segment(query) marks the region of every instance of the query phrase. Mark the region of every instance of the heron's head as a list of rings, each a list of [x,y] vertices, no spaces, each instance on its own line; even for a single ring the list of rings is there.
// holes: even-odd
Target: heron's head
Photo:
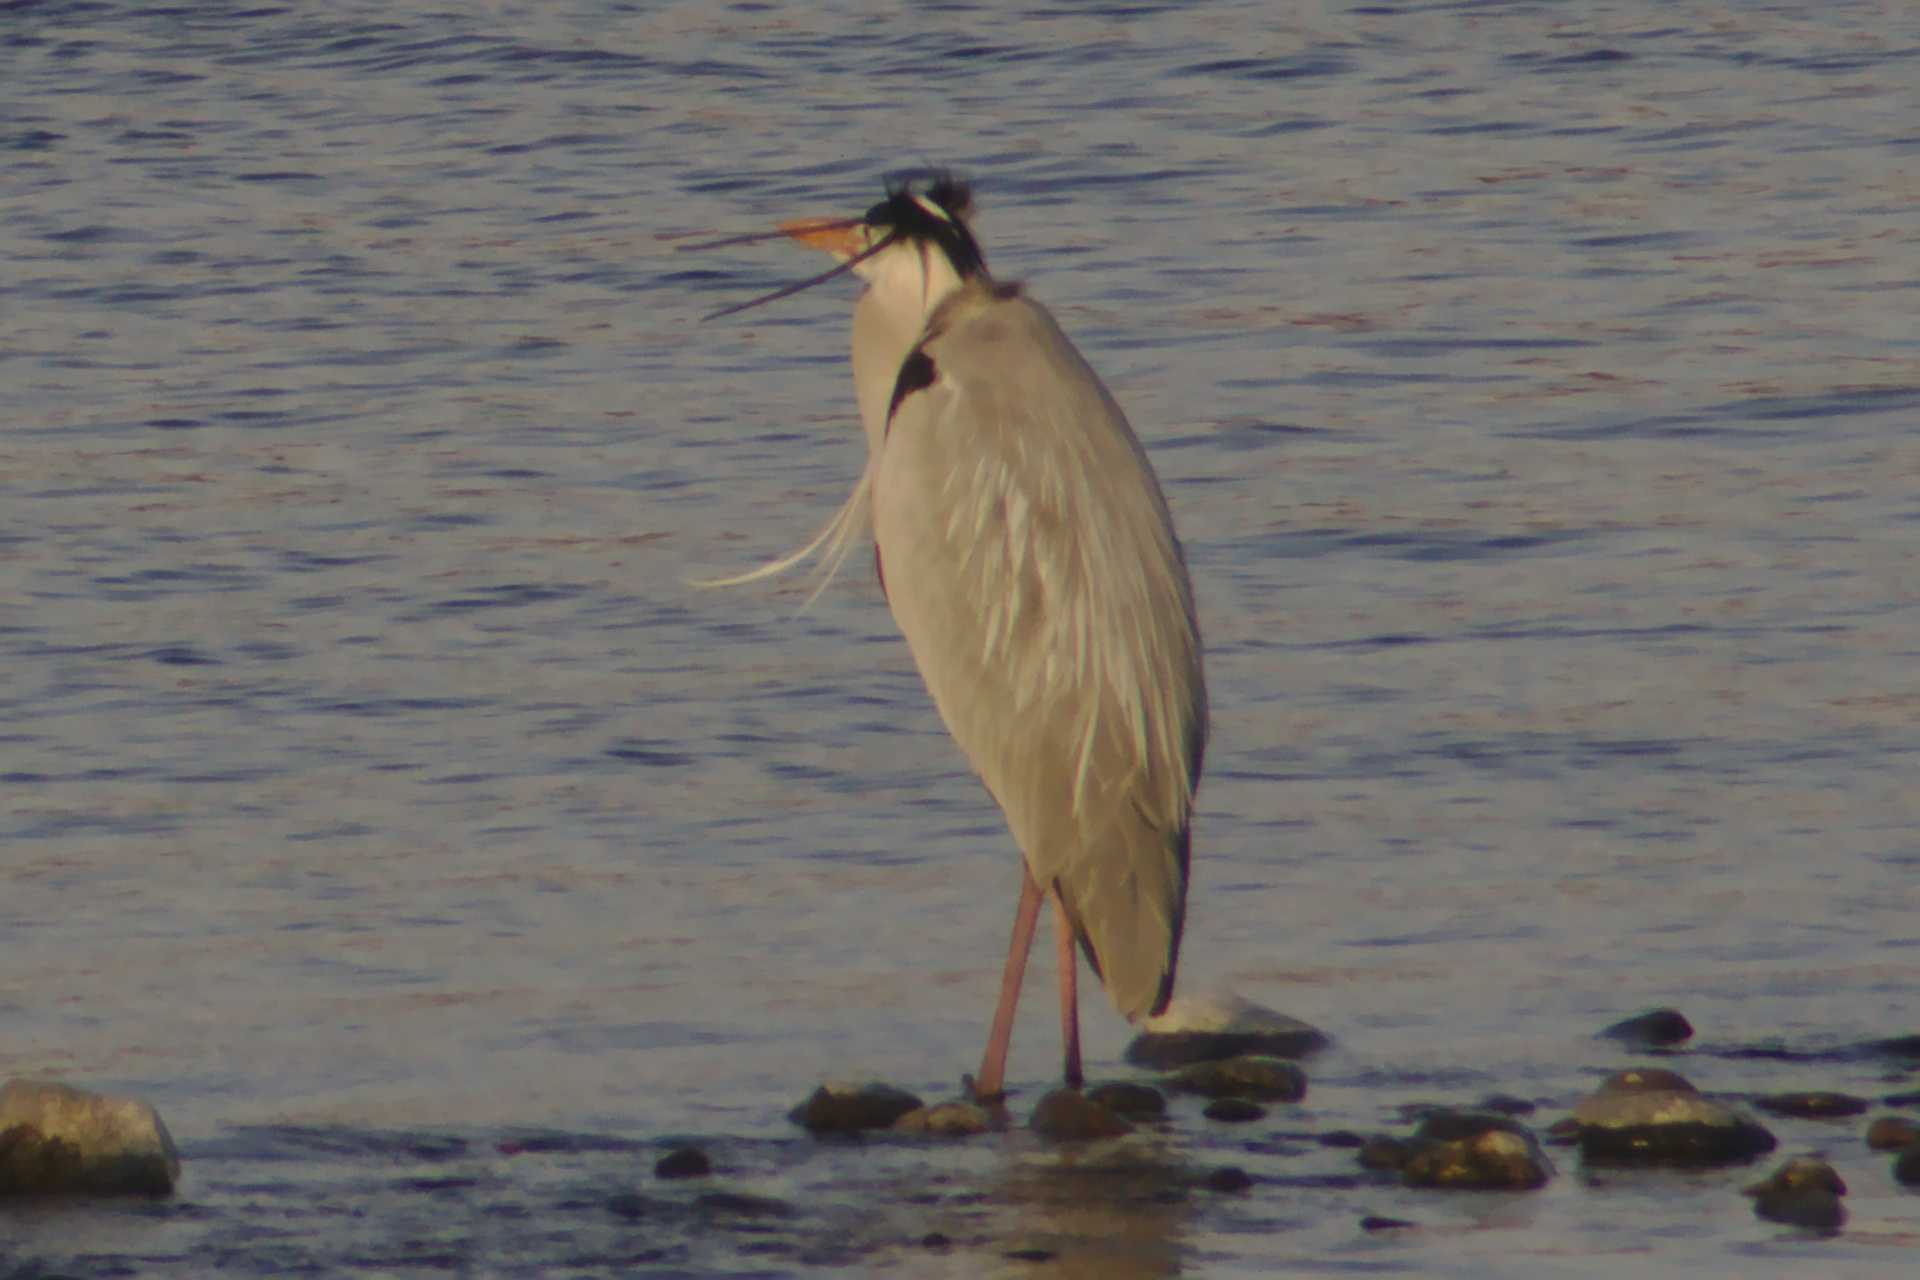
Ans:
[[[839,266],[763,296],[710,313],[709,320],[784,298],[849,271],[869,283],[868,299],[903,323],[911,315],[923,318],[965,281],[989,279],[984,256],[968,225],[974,208],[970,186],[943,171],[931,176],[922,190],[910,179],[889,180],[886,197],[860,217],[808,218],[783,223],[778,231],[743,235],[683,248],[716,248],[784,235],[836,257]]]
[[[830,253],[887,299],[925,315],[964,281],[987,276],[984,256],[968,225],[975,206],[967,183],[942,173],[918,190],[911,180],[890,182],[886,196],[859,219],[805,219],[783,224],[782,230],[803,244]]]

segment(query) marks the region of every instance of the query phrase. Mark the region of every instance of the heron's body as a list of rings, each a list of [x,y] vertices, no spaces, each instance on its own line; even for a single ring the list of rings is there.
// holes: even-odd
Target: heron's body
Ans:
[[[1188,577],[1164,499],[1143,449],[1105,387],[1043,306],[990,278],[963,219],[971,207],[964,187],[939,183],[925,196],[901,187],[860,222],[793,224],[790,234],[849,260],[868,285],[854,312],[855,387],[870,451],[867,477],[878,563],[888,602],[944,722],[1001,808],[1026,861],[1025,888],[993,1034],[976,1088],[998,1093],[1019,981],[1041,895],[1053,898],[1060,935],[1068,1082],[1080,1083],[1072,971],[1075,940],[1128,1020],[1159,1012],[1172,992],[1185,912],[1191,815],[1208,725],[1200,642]]]
[[[1013,292],[975,281],[950,294],[934,313],[918,350],[930,361],[932,382],[901,397],[885,426],[873,483],[873,524],[888,600],[942,718],[1003,811],[1037,885],[1058,888],[1073,928],[1120,1011],[1131,1019],[1159,1010],[1171,988],[1184,911],[1190,810],[1206,723],[1193,602],[1165,505],[1141,448],[1105,388],[1043,308]],[[1012,369],[999,353],[1023,356]]]

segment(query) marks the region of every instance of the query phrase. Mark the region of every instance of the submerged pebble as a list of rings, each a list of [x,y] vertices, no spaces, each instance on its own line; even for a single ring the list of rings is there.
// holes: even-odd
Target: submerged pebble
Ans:
[[[1163,1083],[1170,1090],[1213,1098],[1234,1097],[1267,1101],[1296,1102],[1306,1095],[1307,1081],[1304,1071],[1295,1063],[1281,1058],[1259,1055],[1243,1055],[1227,1059],[1196,1062],[1175,1070],[1164,1078]]]
[[[1892,1175],[1895,1181],[1904,1186],[1920,1186],[1920,1144],[1912,1144],[1900,1151],[1893,1164]]]
[[[1846,1221],[1846,1212],[1841,1200],[1847,1193],[1846,1185],[1832,1166],[1821,1160],[1808,1157],[1795,1157],[1785,1162],[1766,1178],[1743,1189],[1744,1193],[1754,1198],[1754,1211],[1759,1217],[1793,1226],[1825,1232],[1837,1231]]]
[[[1030,1119],[1030,1127],[1041,1136],[1058,1141],[1083,1141],[1121,1136],[1133,1132],[1133,1126],[1111,1109],[1086,1097],[1079,1090],[1060,1088],[1051,1091],[1039,1100]]]
[[[695,1147],[683,1146],[675,1149],[660,1158],[654,1166],[655,1176],[664,1179],[683,1179],[709,1176],[712,1171],[711,1162],[704,1152]]]
[[[1838,1092],[1812,1091],[1800,1091],[1755,1097],[1752,1101],[1756,1107],[1773,1114],[1801,1118],[1837,1118],[1861,1115],[1870,1109],[1871,1103],[1866,1099]]]
[[[1207,1190],[1220,1193],[1235,1193],[1247,1190],[1253,1185],[1253,1179],[1246,1171],[1236,1166],[1228,1165],[1214,1169],[1207,1175],[1202,1184]]]
[[[811,1096],[789,1112],[789,1119],[816,1134],[854,1132],[889,1128],[902,1116],[923,1106],[922,1100],[911,1093],[882,1083],[850,1084],[829,1082],[817,1088]]]
[[[1244,1098],[1234,1097],[1216,1098],[1204,1108],[1203,1114],[1207,1119],[1228,1123],[1245,1123],[1263,1119],[1267,1114],[1265,1109],[1256,1103]]]
[[[88,1092],[60,1083],[15,1079],[0,1087],[0,1195],[171,1193],[181,1173],[178,1155],[166,1126],[152,1106],[135,1098]]]
[[[1730,1107],[1703,1097],[1688,1080],[1673,1071],[1639,1069],[1615,1073],[1577,1104],[1569,1125],[1585,1159],[1592,1161],[1684,1165],[1709,1165],[1747,1161],[1774,1149],[1776,1142],[1770,1131]]]
[[[1920,1125],[1904,1117],[1884,1116],[1876,1119],[1868,1126],[1865,1137],[1869,1149],[1882,1151],[1903,1149],[1920,1141]]]
[[[1123,1116],[1136,1119],[1160,1116],[1166,1112],[1166,1098],[1160,1091],[1150,1086],[1134,1082],[1117,1081],[1104,1083],[1087,1090],[1086,1097]]]
[[[1634,1048],[1647,1049],[1667,1048],[1690,1039],[1694,1033],[1693,1025],[1678,1011],[1671,1008],[1658,1008],[1614,1023],[1597,1033],[1598,1037],[1615,1040]]]
[[[1149,1020],[1146,1029],[1130,1043],[1124,1054],[1128,1063],[1160,1070],[1246,1055],[1293,1059],[1308,1056],[1332,1043],[1324,1033],[1302,1021],[1233,995],[1207,998],[1176,998],[1163,1013]]]

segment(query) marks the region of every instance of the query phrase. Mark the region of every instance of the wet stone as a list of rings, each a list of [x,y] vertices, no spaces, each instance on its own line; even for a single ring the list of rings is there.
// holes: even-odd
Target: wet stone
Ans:
[[[702,1194],[693,1201],[693,1208],[714,1217],[755,1219],[792,1217],[795,1211],[792,1205],[776,1198],[732,1191],[716,1191]]]
[[[1206,999],[1176,998],[1164,1013],[1149,1020],[1146,1029],[1129,1044],[1124,1057],[1132,1064],[1154,1069],[1170,1069],[1190,1064],[1252,1055],[1288,1059],[1303,1058],[1331,1044],[1329,1037],[1307,1023],[1235,996]]]
[[[995,1114],[986,1107],[972,1101],[950,1101],[914,1109],[900,1116],[892,1126],[895,1132],[943,1137],[971,1136],[987,1132],[996,1127]]]
[[[1920,1125],[1904,1117],[1884,1116],[1875,1120],[1869,1125],[1865,1135],[1867,1144],[1870,1149],[1883,1151],[1903,1149],[1920,1141]]]
[[[1490,1111],[1450,1108],[1432,1110],[1423,1117],[1414,1135],[1415,1143],[1453,1142],[1494,1130],[1502,1130],[1529,1137],[1531,1132],[1518,1121],[1508,1116]]]
[[[1059,1088],[1043,1096],[1036,1105],[1029,1126],[1043,1137],[1058,1141],[1080,1141],[1117,1137],[1133,1132],[1133,1126],[1111,1109],[1087,1098],[1076,1089]]]
[[[1205,1118],[1219,1122],[1242,1123],[1255,1121],[1265,1118],[1267,1110],[1250,1100],[1236,1097],[1217,1098],[1209,1103],[1202,1112]]]
[[[1766,1178],[1745,1188],[1744,1193],[1754,1198],[1754,1210],[1758,1217],[1792,1226],[1824,1232],[1837,1232],[1847,1219],[1841,1200],[1848,1190],[1837,1172],[1824,1161],[1807,1157],[1796,1157],[1785,1162]]]
[[[1835,1092],[1803,1091],[1756,1097],[1752,1103],[1761,1110],[1774,1114],[1799,1118],[1842,1118],[1865,1114],[1872,1104],[1866,1099]]]
[[[1920,1143],[1905,1147],[1895,1159],[1892,1169],[1892,1175],[1895,1181],[1904,1186],[1920,1186]]]
[[[1179,1068],[1164,1078],[1163,1082],[1170,1090],[1213,1098],[1232,1097],[1285,1102],[1298,1101],[1305,1096],[1307,1085],[1305,1073],[1293,1062],[1269,1056],[1245,1055],[1222,1060],[1198,1062]]]
[[[924,1105],[919,1097],[888,1085],[873,1083],[855,1085],[830,1083],[821,1085],[806,1101],[789,1111],[789,1119],[816,1134],[855,1132],[889,1128],[902,1116]]]
[[[1253,1179],[1246,1171],[1236,1166],[1222,1166],[1211,1171],[1203,1181],[1203,1185],[1207,1190],[1219,1193],[1235,1193],[1248,1190],[1253,1184]]]
[[[655,1177],[670,1180],[710,1176],[712,1168],[709,1158],[698,1148],[687,1146],[674,1149],[659,1159],[654,1166]]]
[[[1571,1124],[1583,1157],[1589,1161],[1693,1166],[1735,1163],[1752,1159],[1774,1149],[1776,1142],[1770,1131],[1727,1106],[1703,1097],[1683,1076],[1664,1070],[1638,1070],[1616,1073],[1575,1107]]]
[[[1667,1048],[1684,1042],[1693,1036],[1694,1028],[1680,1012],[1671,1008],[1658,1008],[1614,1023],[1597,1033],[1599,1038],[1612,1039],[1633,1048],[1648,1049]]]
[[[1865,1046],[1870,1052],[1881,1055],[1908,1058],[1920,1058],[1920,1034],[1893,1037],[1874,1041]]]
[[[1528,1129],[1507,1117],[1488,1112],[1448,1111],[1429,1115],[1409,1145],[1400,1172],[1404,1183],[1410,1187],[1461,1190],[1532,1190],[1544,1185],[1552,1175],[1552,1164]]]
[[[1411,1146],[1406,1140],[1384,1135],[1379,1135],[1366,1140],[1357,1152],[1357,1160],[1363,1168],[1376,1171],[1397,1172],[1405,1166],[1412,1152]]]
[[[133,1098],[87,1092],[59,1083],[13,1080],[0,1088],[0,1196],[54,1194],[168,1194],[179,1179],[180,1163],[172,1139],[156,1111],[148,1104]]]
[[[1086,1097],[1125,1117],[1135,1119],[1156,1117],[1165,1114],[1167,1100],[1160,1091],[1150,1086],[1133,1082],[1107,1082],[1087,1090]]]

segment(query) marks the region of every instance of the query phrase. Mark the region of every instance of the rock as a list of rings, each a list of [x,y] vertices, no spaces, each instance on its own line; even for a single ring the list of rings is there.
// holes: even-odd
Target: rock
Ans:
[[[1616,1073],[1576,1106],[1571,1120],[1583,1156],[1587,1161],[1698,1166],[1747,1161],[1774,1149],[1776,1142],[1768,1130],[1729,1107],[1704,1097],[1683,1077],[1671,1071],[1644,1069]]]
[[[1411,1221],[1376,1215],[1367,1215],[1361,1219],[1359,1224],[1362,1231],[1373,1232],[1416,1228],[1419,1224]]]
[[[54,1082],[14,1080],[0,1087],[0,1196],[63,1193],[136,1193],[162,1195],[170,1193],[178,1181],[181,1163],[168,1130],[152,1106],[134,1098],[92,1093]]]
[[[1912,1034],[1878,1040],[1869,1043],[1866,1047],[1869,1052],[1882,1055],[1909,1058],[1920,1058],[1920,1034]]]
[[[1448,1108],[1442,1108],[1426,1113],[1413,1135],[1416,1143],[1452,1142],[1494,1130],[1502,1130],[1521,1135],[1529,1135],[1529,1130],[1524,1125],[1508,1116],[1488,1111]]]
[[[1164,1115],[1166,1108],[1166,1099],[1160,1091],[1150,1086],[1132,1082],[1107,1082],[1089,1089],[1086,1097],[1125,1117],[1137,1119]]]
[[[1803,1091],[1755,1097],[1752,1103],[1760,1109],[1773,1114],[1801,1118],[1837,1118],[1861,1115],[1870,1109],[1871,1103],[1865,1099],[1837,1092]]]
[[[693,1201],[693,1208],[700,1213],[714,1217],[753,1219],[792,1217],[796,1212],[791,1204],[776,1198],[732,1191],[715,1191],[702,1194]]]
[[[1468,1190],[1532,1190],[1544,1185],[1550,1179],[1553,1166],[1529,1131],[1516,1121],[1490,1112],[1449,1111],[1432,1113],[1414,1135],[1400,1169],[1403,1183],[1409,1187]]]
[[[891,1127],[897,1132],[943,1137],[972,1136],[995,1129],[995,1114],[983,1105],[970,1101],[951,1101],[917,1108],[900,1116]]]
[[[1892,1169],[1892,1175],[1895,1181],[1904,1186],[1920,1186],[1920,1144],[1914,1144],[1903,1148],[1895,1159]]]
[[[1785,1162],[1768,1177],[1745,1188],[1743,1193],[1755,1198],[1755,1214],[1769,1220],[1828,1233],[1838,1231],[1847,1218],[1841,1200],[1848,1189],[1835,1170],[1824,1161],[1807,1157],[1796,1157]]]
[[[1397,1172],[1403,1168],[1412,1153],[1411,1145],[1405,1140],[1385,1135],[1377,1135],[1366,1140],[1358,1150],[1357,1159],[1363,1168],[1376,1171]]]
[[[656,1177],[663,1179],[679,1179],[703,1177],[710,1175],[712,1168],[709,1158],[696,1147],[687,1146],[677,1148],[663,1156],[655,1163],[654,1170]]]
[[[1281,1058],[1255,1055],[1245,1055],[1226,1059],[1195,1062],[1176,1070],[1162,1080],[1166,1087],[1177,1092],[1196,1094],[1212,1098],[1233,1097],[1286,1102],[1298,1101],[1305,1096],[1307,1084],[1305,1074],[1297,1064]]]
[[[1920,1141],[1920,1125],[1904,1117],[1884,1116],[1872,1121],[1866,1132],[1866,1141],[1869,1148],[1875,1150],[1901,1150]]]
[[[1331,1039],[1309,1024],[1232,995],[1209,998],[1176,998],[1163,1013],[1151,1019],[1125,1050],[1125,1060],[1136,1065],[1163,1070],[1195,1063],[1251,1055],[1290,1059],[1303,1058],[1327,1046]]]
[[[1598,1038],[1612,1039],[1634,1048],[1645,1049],[1661,1049],[1685,1042],[1693,1036],[1695,1030],[1682,1014],[1672,1008],[1659,1008],[1616,1022],[1597,1033]]]
[[[828,1083],[821,1086],[805,1101],[789,1111],[789,1119],[816,1134],[853,1132],[889,1128],[903,1115],[925,1105],[917,1096],[881,1083],[856,1084]]]
[[[1044,1095],[1036,1105],[1029,1126],[1041,1136],[1058,1141],[1083,1141],[1121,1136],[1133,1132],[1133,1126],[1110,1109],[1085,1097],[1078,1090],[1059,1088]]]
[[[1784,1162],[1765,1178],[1744,1188],[1743,1193],[1753,1197],[1772,1191],[1815,1189],[1842,1196],[1847,1195],[1847,1187],[1837,1171],[1825,1161],[1814,1157],[1793,1157]]]
[[[1250,1100],[1236,1097],[1224,1097],[1212,1100],[1202,1112],[1205,1117],[1214,1121],[1230,1123],[1242,1123],[1255,1121],[1265,1118],[1267,1110]]]
[[[1201,1183],[1208,1190],[1221,1193],[1234,1193],[1248,1190],[1253,1184],[1253,1179],[1242,1168],[1228,1165],[1213,1169]]]

